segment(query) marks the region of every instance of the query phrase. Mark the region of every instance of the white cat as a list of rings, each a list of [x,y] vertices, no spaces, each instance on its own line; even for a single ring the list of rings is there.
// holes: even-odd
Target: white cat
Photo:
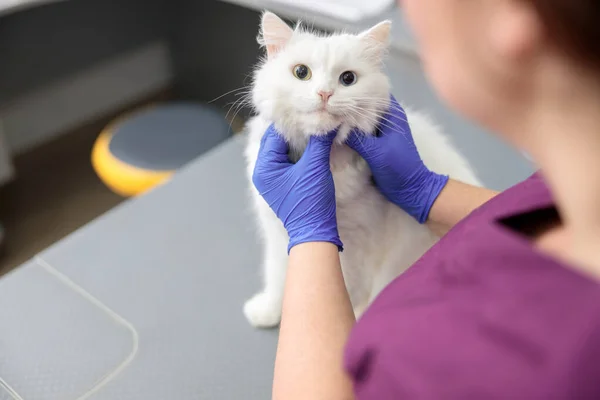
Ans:
[[[388,45],[391,23],[385,21],[358,35],[342,34],[320,36],[297,27],[293,29],[275,15],[268,12],[263,15],[259,43],[266,47],[267,57],[255,71],[252,102],[258,114],[247,123],[248,141],[246,151],[248,177],[251,179],[261,139],[271,122],[289,143],[291,158],[298,159],[305,147],[310,135],[323,134],[341,125],[331,155],[331,167],[335,184],[339,233],[345,249],[340,254],[343,274],[357,318],[380,290],[412,264],[438,239],[425,225],[421,225],[395,205],[387,201],[373,185],[367,163],[343,143],[351,129],[356,127],[368,134],[373,134],[382,114],[389,108],[390,82],[382,70],[384,56]],[[288,237],[283,225],[253,187],[252,192],[259,224],[264,240],[263,261],[264,285],[263,290],[245,303],[244,314],[254,327],[273,327],[280,322],[287,258]],[[436,126],[421,114],[410,112],[408,117],[416,145],[425,164],[432,170],[471,184],[480,184],[468,164]]]

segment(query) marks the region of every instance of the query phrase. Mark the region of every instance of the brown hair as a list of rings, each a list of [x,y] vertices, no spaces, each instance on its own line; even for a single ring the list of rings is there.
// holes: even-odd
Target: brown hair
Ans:
[[[600,69],[600,0],[527,0],[534,6],[546,28],[547,33],[556,45],[570,56],[592,67]]]

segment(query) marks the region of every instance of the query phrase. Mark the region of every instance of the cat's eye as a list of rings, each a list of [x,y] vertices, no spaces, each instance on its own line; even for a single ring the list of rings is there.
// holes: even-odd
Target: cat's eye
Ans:
[[[340,76],[339,80],[341,84],[345,86],[349,86],[354,85],[357,81],[357,74],[351,71],[344,71]]]
[[[293,68],[293,73],[295,77],[301,80],[305,81],[310,79],[312,75],[312,73],[309,67],[300,63]]]

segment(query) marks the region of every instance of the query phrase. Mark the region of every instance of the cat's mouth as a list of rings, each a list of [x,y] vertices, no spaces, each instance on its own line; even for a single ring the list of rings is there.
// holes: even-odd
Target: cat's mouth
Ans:
[[[339,122],[341,116],[335,113],[328,109],[318,109],[313,111],[308,114],[309,115],[313,118],[315,118],[320,121],[329,123],[338,122]]]
[[[326,105],[323,105],[309,112],[309,114],[324,116],[336,117],[338,116],[331,108]]]

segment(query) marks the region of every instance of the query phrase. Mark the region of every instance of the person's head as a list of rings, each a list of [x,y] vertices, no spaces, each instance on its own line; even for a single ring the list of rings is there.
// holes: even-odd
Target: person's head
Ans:
[[[510,141],[521,144],[523,138],[511,131],[511,120],[521,118],[543,98],[549,98],[554,94],[566,92],[566,88],[572,87],[574,92],[600,79],[600,1],[596,0],[399,0],[418,41],[425,70],[437,93],[454,108],[486,126],[509,136]]]

